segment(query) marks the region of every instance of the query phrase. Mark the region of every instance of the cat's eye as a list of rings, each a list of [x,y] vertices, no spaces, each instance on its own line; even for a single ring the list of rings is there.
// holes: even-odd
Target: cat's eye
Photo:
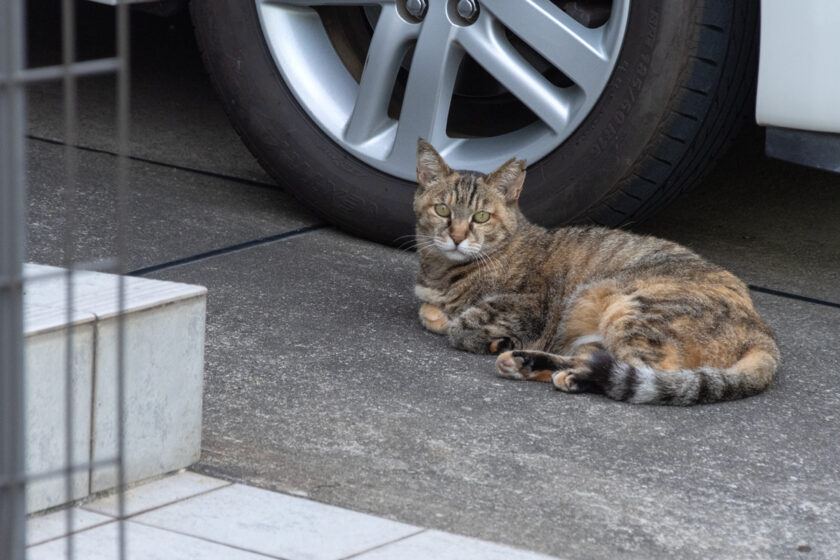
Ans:
[[[451,215],[451,211],[449,207],[445,204],[440,204],[435,205],[434,209],[437,214],[442,217],[448,217]]]
[[[483,211],[479,211],[473,215],[473,220],[477,223],[483,223],[487,222],[490,218],[490,213]]]

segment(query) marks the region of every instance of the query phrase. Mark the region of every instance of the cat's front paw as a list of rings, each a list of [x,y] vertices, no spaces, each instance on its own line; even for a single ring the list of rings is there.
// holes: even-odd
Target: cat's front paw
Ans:
[[[446,334],[448,330],[448,325],[449,323],[445,314],[440,308],[428,303],[423,303],[420,308],[419,313],[419,317],[423,326],[428,330],[438,334]]]
[[[479,306],[475,306],[467,309],[454,318],[449,327],[449,337],[453,346],[460,349],[479,354],[496,353],[522,347],[522,343],[518,337],[513,334],[507,326],[492,322],[492,315],[488,309]]]
[[[567,366],[566,361],[558,361],[558,357],[542,352],[522,350],[502,352],[497,358],[495,366],[500,376],[515,379],[522,379],[546,382],[550,382],[555,371],[563,366]]]
[[[499,355],[496,360],[495,366],[499,375],[503,377],[514,379],[525,379],[525,376],[520,371],[523,365],[523,360],[514,356],[512,352],[508,351]]]

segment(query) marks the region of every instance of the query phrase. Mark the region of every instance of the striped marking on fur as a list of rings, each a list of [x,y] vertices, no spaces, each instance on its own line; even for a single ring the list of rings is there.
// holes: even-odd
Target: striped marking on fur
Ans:
[[[762,349],[753,349],[731,367],[723,368],[704,366],[697,368],[672,371],[662,370],[647,366],[631,365],[617,359],[608,352],[602,351],[594,353],[589,362],[593,381],[602,387],[606,395],[613,399],[638,404],[663,404],[685,406],[700,403],[727,401],[757,394],[769,386],[778,363],[774,355]]]

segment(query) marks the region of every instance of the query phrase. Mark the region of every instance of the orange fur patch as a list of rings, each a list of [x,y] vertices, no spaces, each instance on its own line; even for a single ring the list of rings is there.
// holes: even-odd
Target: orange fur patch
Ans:
[[[440,333],[442,334],[447,332],[448,322],[444,313],[437,307],[427,303],[423,303],[420,308],[419,312],[419,316],[424,327],[433,332]]]
[[[550,370],[537,370],[530,373],[525,376],[528,380],[540,382],[551,382],[554,371]]]
[[[616,291],[614,286],[608,284],[594,286],[581,295],[570,311],[566,323],[564,337],[567,344],[575,343],[573,342],[583,336],[602,333],[601,325],[607,312],[616,304],[621,296]]]

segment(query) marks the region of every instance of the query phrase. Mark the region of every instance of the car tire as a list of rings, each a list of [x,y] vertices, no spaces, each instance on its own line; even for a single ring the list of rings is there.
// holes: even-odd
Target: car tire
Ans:
[[[624,41],[607,85],[586,118],[560,146],[539,161],[531,162],[520,205],[527,217],[548,227],[577,222],[617,226],[641,220],[693,184],[727,146],[752,104],[756,71],[758,3],[754,0],[702,0],[679,2],[668,0],[633,0],[627,19]],[[230,118],[246,145],[283,188],[326,220],[354,234],[385,243],[396,243],[413,232],[414,218],[411,205],[415,184],[382,172],[351,155],[325,133],[304,110],[282,78],[263,34],[256,3],[237,0],[204,0],[191,2],[191,13],[204,63]]]

